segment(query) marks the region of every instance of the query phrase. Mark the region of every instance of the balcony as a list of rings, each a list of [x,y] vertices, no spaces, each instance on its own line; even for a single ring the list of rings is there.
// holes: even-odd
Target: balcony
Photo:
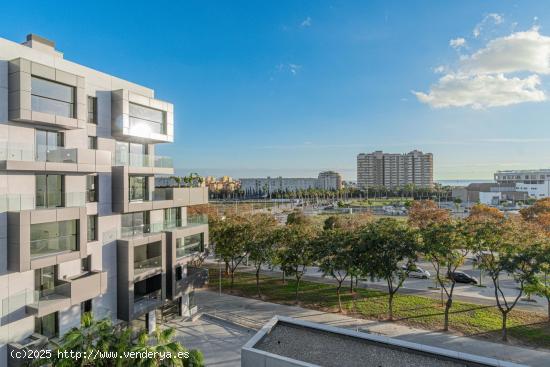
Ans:
[[[163,302],[162,296],[162,292],[161,288],[146,294],[136,294],[134,298],[133,309],[133,317],[136,317],[155,309],[161,306]]]
[[[26,123],[58,129],[71,129],[86,128],[85,81],[83,77],[25,59],[19,58],[8,62],[8,89],[9,93],[8,104],[9,120]]]
[[[208,225],[208,215],[204,214],[199,214],[197,215],[190,215],[185,219],[180,219],[173,221],[165,221],[163,225],[164,226],[164,230],[168,230],[186,228],[204,225]]]
[[[89,271],[67,279],[66,280],[70,285],[70,297],[72,305],[79,304],[84,301],[95,298],[102,294],[106,293],[107,287],[107,273],[100,271]]]
[[[71,306],[71,288],[70,283],[63,281],[59,281],[58,285],[52,288],[43,290],[32,291],[32,303],[26,305],[27,313],[40,317],[65,309]]]
[[[43,147],[39,146],[31,149],[23,149],[6,146],[0,147],[0,170],[30,171],[37,172],[45,171],[68,172],[80,172],[84,173],[103,172],[107,173],[111,171],[111,153],[107,151],[89,149],[73,148],[60,148]]]
[[[35,240],[30,240],[30,252],[31,260],[37,258],[46,256],[65,252],[78,251],[78,235],[71,235],[69,236],[62,236],[54,238],[43,239]]]
[[[43,198],[37,198],[35,194],[8,194],[0,195],[0,212],[12,211],[48,209],[61,208],[84,207],[86,202],[86,193],[82,192],[60,192],[56,193],[49,193],[47,199]],[[59,203],[59,205],[53,204],[47,205],[51,203]]]
[[[141,277],[145,274],[153,274],[162,271],[162,256],[153,257],[138,261],[134,261],[134,277]]]
[[[169,103],[121,89],[111,92],[112,135],[121,140],[127,140],[140,141],[148,143],[154,143],[173,142],[174,126],[173,105]]]
[[[87,215],[85,207],[72,207],[68,208],[56,208],[37,210],[7,211],[7,255],[8,267],[9,271],[23,272],[82,258],[87,255],[87,242],[86,238],[87,228]]]
[[[173,161],[171,157],[143,154],[134,154],[117,152],[113,160],[113,166],[127,166],[129,174],[174,174]]]
[[[120,237],[122,238],[145,237],[151,235],[158,234],[164,230],[164,223],[154,223],[152,224],[145,224],[134,226],[121,226],[121,232]]]
[[[161,209],[180,206],[200,205],[208,203],[208,187],[170,187],[168,188],[156,188],[153,192],[153,209]]]

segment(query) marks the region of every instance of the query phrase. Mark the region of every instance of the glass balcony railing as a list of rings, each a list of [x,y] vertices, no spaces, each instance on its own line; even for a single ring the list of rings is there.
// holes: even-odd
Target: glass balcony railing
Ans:
[[[78,235],[68,235],[53,238],[30,240],[30,252],[31,258],[45,256],[61,252],[70,251],[78,251]]]
[[[46,301],[57,299],[61,297],[70,297],[71,293],[71,284],[63,281],[58,281],[61,282],[52,287],[33,291],[33,302],[34,304]]]
[[[198,241],[190,244],[187,244],[180,247],[176,247],[176,256],[178,259],[182,257],[191,255],[196,253],[201,252],[204,250],[204,246],[202,241]]]
[[[173,161],[171,157],[159,156],[157,155],[153,156],[146,154],[136,154],[118,151],[114,156],[114,160],[113,164],[118,165],[134,167],[146,167],[169,168],[173,168]]]
[[[184,219],[179,219],[164,221],[164,230],[170,229],[186,227],[195,225],[199,225],[208,224],[208,215],[204,214],[200,214],[196,215],[191,215]]]
[[[29,161],[36,161],[58,163],[77,163],[78,159],[78,148],[73,148],[55,147],[42,145],[38,145],[30,149],[28,148],[22,148],[7,146],[0,147],[0,160]]]
[[[121,237],[131,237],[140,236],[148,234],[152,234],[161,232],[164,228],[163,223],[155,223],[151,224],[145,224],[133,226],[121,226]]]
[[[160,268],[162,265],[162,257],[160,256],[156,256],[158,257],[154,257],[142,260],[136,261],[134,261],[134,273],[137,275],[153,269]]]
[[[83,207],[85,204],[86,193],[82,192],[59,192],[55,193],[23,194],[8,194],[0,195],[0,212],[13,211],[56,208],[69,207]]]
[[[162,300],[162,291],[163,290],[159,289],[146,294],[142,294],[136,293],[134,297],[134,314],[138,314],[147,311],[149,307],[155,305]]]

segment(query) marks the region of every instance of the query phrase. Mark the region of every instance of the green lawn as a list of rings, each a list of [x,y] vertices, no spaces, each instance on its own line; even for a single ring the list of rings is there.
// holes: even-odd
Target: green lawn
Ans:
[[[460,334],[485,338],[498,341],[500,337],[501,314],[496,307],[484,306],[454,301],[451,311],[450,324],[452,331]],[[432,330],[441,330],[443,322],[443,308],[438,300],[419,296],[398,294],[394,299],[394,317],[397,322],[420,328]],[[543,315],[515,310],[508,317],[509,337],[513,343],[541,347],[550,348],[550,326]],[[349,281],[342,293],[342,300],[345,313],[352,316],[376,320],[383,320],[387,318],[387,294],[381,291],[360,289],[353,295],[349,292]],[[300,285],[300,305],[303,307],[333,312],[339,312],[335,286],[321,283],[302,281]],[[295,281],[289,280],[283,285],[280,278],[262,276],[260,284],[263,300],[283,304],[295,304]],[[255,278],[253,274],[237,273],[233,294],[252,298],[257,296]],[[218,270],[211,267],[209,287],[218,290]],[[222,279],[222,291],[229,292],[230,278]]]

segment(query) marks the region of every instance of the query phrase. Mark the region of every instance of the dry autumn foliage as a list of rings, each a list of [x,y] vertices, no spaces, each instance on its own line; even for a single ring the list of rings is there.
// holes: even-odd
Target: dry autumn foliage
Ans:
[[[409,212],[409,224],[410,224],[419,228],[425,228],[433,224],[444,223],[450,221],[451,218],[448,210],[439,208],[437,204],[433,201],[429,200],[421,200],[419,201],[414,201],[411,206]]]

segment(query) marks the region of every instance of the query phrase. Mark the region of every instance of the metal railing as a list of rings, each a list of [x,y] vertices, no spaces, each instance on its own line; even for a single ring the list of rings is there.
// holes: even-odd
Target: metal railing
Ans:
[[[202,241],[198,241],[191,244],[187,244],[179,247],[176,247],[176,258],[180,259],[179,258],[191,255],[197,253],[202,252],[204,249],[204,245]]]

